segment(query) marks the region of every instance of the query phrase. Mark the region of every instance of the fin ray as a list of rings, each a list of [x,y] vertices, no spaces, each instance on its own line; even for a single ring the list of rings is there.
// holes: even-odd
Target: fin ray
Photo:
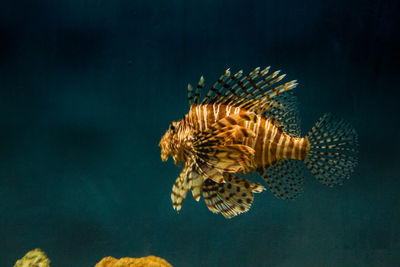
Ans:
[[[283,159],[268,167],[268,169],[262,168],[257,171],[263,177],[267,184],[271,192],[278,198],[286,200],[288,199],[292,200],[296,198],[303,193],[303,171],[304,169],[302,161],[291,159]]]
[[[259,193],[266,189],[262,185],[231,175],[226,175],[226,183],[219,184],[214,182],[211,180],[206,180],[203,185],[203,197],[209,210],[214,213],[221,213],[226,218],[231,218],[248,211],[253,203],[254,197],[254,193]]]
[[[241,70],[232,76],[229,69],[226,70],[208,92],[201,102],[201,104],[222,104],[245,109],[256,114],[272,118],[287,132],[294,137],[300,137],[300,132],[298,121],[296,98],[291,94],[286,93],[297,86],[296,80],[280,84],[286,74],[279,75],[280,71],[276,71],[269,74],[270,66],[262,70],[258,67],[245,76]],[[195,94],[188,103],[194,105],[198,104],[200,96],[199,92],[199,88],[203,88],[204,80],[205,79],[201,78]],[[193,87],[188,88],[188,96],[190,99],[189,92],[193,95]]]
[[[205,88],[204,87],[204,78],[205,77],[201,76],[197,86],[196,91],[194,95],[193,103],[191,104],[196,105],[200,102],[199,101],[201,96],[201,89]]]
[[[357,152],[358,144],[357,135],[354,129],[349,124],[342,120],[334,119],[330,114],[326,114],[320,118],[315,125],[307,135],[310,144],[310,148],[305,162],[308,168],[318,181],[330,187],[337,185],[342,185],[344,181],[349,178],[354,169],[357,164]]]
[[[247,172],[253,168],[255,163],[254,158],[255,152],[253,148],[239,143],[244,139],[255,135],[252,131],[243,126],[245,121],[255,121],[256,117],[255,114],[245,113],[247,114],[236,114],[223,118],[212,125],[206,131],[200,132],[193,143],[193,152],[201,162],[211,168],[215,168],[221,173],[238,173]]]

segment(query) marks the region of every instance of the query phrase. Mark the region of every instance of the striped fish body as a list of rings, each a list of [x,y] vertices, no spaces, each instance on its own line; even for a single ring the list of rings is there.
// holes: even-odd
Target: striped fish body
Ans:
[[[354,129],[344,121],[335,119],[328,114],[321,117],[310,131],[304,137],[300,137],[296,99],[290,91],[297,86],[296,80],[280,84],[285,75],[278,76],[279,71],[270,73],[268,67],[262,70],[258,67],[245,76],[241,70],[233,75],[227,70],[219,78],[205,96],[201,99],[201,90],[204,86],[204,78],[201,77],[196,89],[188,85],[189,112],[180,121],[172,122],[160,141],[161,158],[164,162],[171,156],[177,166],[184,161],[183,169],[172,187],[171,199],[174,209],[180,210],[188,192],[192,192],[194,199],[198,201],[202,195],[209,210],[214,213],[220,213],[227,218],[231,218],[250,209],[255,194],[266,190],[262,185],[237,176],[235,174],[246,174],[256,171],[265,181],[269,190],[278,198],[291,201],[303,193],[304,165],[323,184],[329,186],[341,185],[345,179],[349,178],[357,163],[357,135]]]
[[[242,144],[250,147],[255,150],[255,168],[264,168],[282,159],[290,159],[305,160],[309,146],[307,138],[295,137],[288,134],[280,127],[275,124],[274,120],[257,114],[255,121],[239,121],[235,123],[246,128],[256,134],[254,137],[248,137],[243,140],[237,141],[233,140],[232,142],[238,144]],[[191,130],[183,130],[187,133],[199,131],[201,132],[207,130],[209,126],[224,118],[234,114],[245,116],[249,113],[246,109],[233,106],[213,103],[215,104],[209,104],[192,106],[189,112],[184,119],[188,122],[184,125],[190,125]],[[249,169],[248,173],[253,172],[255,169]]]

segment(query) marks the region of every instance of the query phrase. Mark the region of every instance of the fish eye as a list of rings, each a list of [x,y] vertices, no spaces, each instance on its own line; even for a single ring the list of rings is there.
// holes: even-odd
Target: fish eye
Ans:
[[[169,127],[169,130],[174,131],[175,131],[176,128],[174,124],[172,122]]]

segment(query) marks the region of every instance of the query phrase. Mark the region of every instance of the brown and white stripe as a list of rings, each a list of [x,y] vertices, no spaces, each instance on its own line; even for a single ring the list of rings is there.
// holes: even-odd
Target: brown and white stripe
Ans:
[[[238,122],[242,126],[254,132],[255,136],[247,138],[241,141],[242,144],[249,146],[256,151],[255,160],[258,168],[268,166],[281,159],[291,158],[292,159],[305,160],[309,146],[308,140],[305,138],[299,138],[293,137],[286,133],[274,123],[271,119],[257,115],[255,122],[244,120],[242,123]],[[212,103],[214,104],[194,105],[187,115],[187,119],[193,128],[200,131],[203,131],[209,128],[209,126],[225,117],[236,114],[248,114],[245,109],[228,105]]]

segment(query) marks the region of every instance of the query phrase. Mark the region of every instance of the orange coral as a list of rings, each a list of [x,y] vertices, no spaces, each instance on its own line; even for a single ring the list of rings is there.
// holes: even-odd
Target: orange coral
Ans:
[[[148,257],[136,258],[129,258],[129,257],[118,259],[111,257],[107,257],[103,258],[100,262],[95,265],[95,267],[172,267],[172,265],[170,264],[165,260],[161,258],[154,256],[146,256]]]

